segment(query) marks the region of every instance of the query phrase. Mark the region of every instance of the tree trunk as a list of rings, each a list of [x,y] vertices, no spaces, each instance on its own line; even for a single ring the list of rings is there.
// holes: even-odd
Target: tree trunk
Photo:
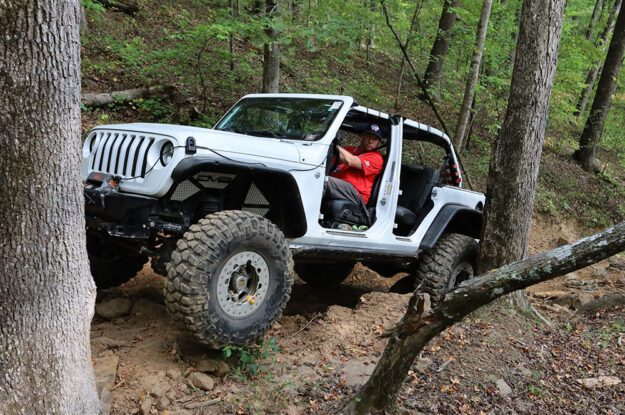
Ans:
[[[457,16],[453,9],[458,6],[460,0],[445,0],[439,22],[436,38],[432,47],[430,54],[428,65],[425,72],[423,81],[428,89],[431,89],[434,96],[439,98],[440,94],[440,87],[443,71],[443,62],[448,52],[452,28],[455,23]]]
[[[464,282],[446,294],[442,301],[431,310],[429,306],[429,296],[425,294],[415,293],[409,303],[406,313],[394,329],[385,335],[389,341],[369,380],[339,413],[345,414],[367,414],[372,410],[391,411],[402,384],[415,358],[427,343],[442,331],[460,321],[468,314],[504,295],[582,268],[607,258],[620,252],[625,249],[625,221],[600,233],[554,250],[501,267]]]
[[[87,34],[89,30],[88,26],[88,22],[85,9],[84,4],[81,3],[80,10],[80,24],[79,22],[80,28],[80,35]]]
[[[0,161],[0,210],[4,213],[0,225],[0,396],[0,414],[98,414],[99,406],[91,360],[89,333],[95,298],[95,287],[90,275],[85,244],[85,229],[82,181],[80,175],[80,43],[79,34],[80,6],[77,0],[25,1],[0,1],[0,142],[4,153]]]
[[[608,46],[607,38],[609,39],[614,29],[616,18],[619,14],[620,8],[622,4],[622,0],[616,0],[614,3],[613,8],[608,18],[607,24],[595,43],[596,47],[601,49],[601,56],[596,64],[589,69],[585,82],[585,87],[582,92],[576,106],[575,116],[579,116],[585,112],[587,104],[594,88],[597,77],[602,67],[602,61]]]
[[[234,71],[235,67],[234,50],[234,34],[232,31],[229,35],[229,49],[230,67],[230,71]],[[231,10],[230,15],[233,20],[236,20],[239,16],[239,0],[230,0],[229,6]]]
[[[616,90],[619,75],[625,51],[625,13],[621,10],[618,15],[612,38],[607,54],[593,103],[579,142],[580,147],[577,153],[577,159],[585,170],[589,172],[594,172],[598,171],[596,164],[596,153],[597,147],[600,141],[605,121],[608,114],[612,98]]]
[[[603,1],[604,0],[596,0],[592,15],[587,28],[585,36],[587,40],[591,41],[593,31],[601,12]]]
[[[477,31],[475,48],[472,56],[471,65],[468,76],[462,105],[460,110],[459,117],[454,136],[454,143],[459,152],[463,152],[465,144],[465,138],[470,116],[471,107],[479,75],[480,67],[483,54],[485,40],[492,3],[492,0],[483,0],[482,9]]]
[[[524,58],[515,60],[507,109],[502,128],[491,158],[487,187],[487,198],[478,265],[480,273],[523,258],[526,253],[537,179],[549,106],[550,95],[555,71],[562,24],[564,0],[525,0],[522,7],[516,55]]]
[[[280,52],[279,45],[277,41],[277,31],[271,27],[266,28],[266,33],[271,41],[264,44],[263,51],[263,70],[262,93],[275,93],[279,92],[280,66]],[[266,14],[270,16],[274,13],[278,13],[278,3],[274,0],[267,0],[266,5]]]

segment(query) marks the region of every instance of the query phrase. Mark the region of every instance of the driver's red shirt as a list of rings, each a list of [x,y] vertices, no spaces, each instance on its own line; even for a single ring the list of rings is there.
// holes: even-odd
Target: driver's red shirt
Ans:
[[[348,167],[345,163],[340,163],[337,167],[338,172],[331,174],[331,176],[347,181],[354,186],[364,199],[365,205],[369,200],[372,187],[376,177],[383,169],[383,159],[382,154],[378,151],[360,153],[358,147],[349,146],[344,148],[350,153],[357,156],[361,161],[363,170]]]

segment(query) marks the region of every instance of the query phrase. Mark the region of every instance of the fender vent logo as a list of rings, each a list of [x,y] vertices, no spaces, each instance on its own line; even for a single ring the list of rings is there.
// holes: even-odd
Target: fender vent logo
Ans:
[[[203,172],[196,175],[195,179],[201,182],[211,183],[230,184],[233,180],[235,176],[233,175],[210,174],[210,173]]]

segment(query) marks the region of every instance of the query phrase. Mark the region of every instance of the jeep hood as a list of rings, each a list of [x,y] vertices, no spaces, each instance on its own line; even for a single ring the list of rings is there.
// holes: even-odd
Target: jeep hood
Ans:
[[[115,130],[127,132],[150,133],[171,137],[180,146],[184,146],[188,137],[195,137],[198,153],[214,152],[236,158],[236,155],[287,161],[297,163],[301,162],[298,147],[293,141],[279,139],[268,137],[260,137],[204,128],[166,124],[146,123],[123,124],[99,126],[95,129]]]

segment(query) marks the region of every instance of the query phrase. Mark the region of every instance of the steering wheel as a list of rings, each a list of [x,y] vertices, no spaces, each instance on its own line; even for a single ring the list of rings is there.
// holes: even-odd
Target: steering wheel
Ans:
[[[330,163],[330,167],[327,173],[333,173],[337,171],[338,166],[340,163],[340,155],[338,147],[342,144],[343,138],[342,134],[339,131],[332,142],[331,147],[331,152],[332,162]]]

